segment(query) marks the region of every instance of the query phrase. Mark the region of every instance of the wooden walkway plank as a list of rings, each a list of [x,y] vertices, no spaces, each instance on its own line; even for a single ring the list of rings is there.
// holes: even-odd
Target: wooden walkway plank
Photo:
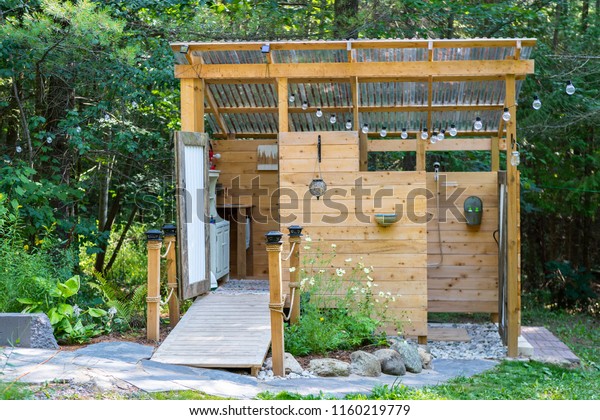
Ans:
[[[243,294],[239,295],[223,294],[209,294],[196,300],[177,325],[152,356],[151,360],[164,363],[210,368],[248,368],[257,371],[262,365],[269,349],[271,336],[268,304],[269,294]]]

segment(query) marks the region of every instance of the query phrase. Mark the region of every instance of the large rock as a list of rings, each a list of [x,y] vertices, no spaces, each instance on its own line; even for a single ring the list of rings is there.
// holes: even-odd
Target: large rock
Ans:
[[[419,345],[418,348],[418,353],[420,357],[423,369],[432,369],[432,356],[426,346]]]
[[[301,375],[304,371],[302,367],[299,363],[293,356],[292,354],[286,352],[284,355],[284,364],[285,374],[295,373]],[[272,370],[272,358],[270,357],[265,360],[265,369]]]
[[[309,370],[315,374],[319,376],[326,377],[345,376],[349,376],[350,372],[350,364],[336,359],[328,358],[322,359],[314,359],[310,361],[309,366]]]
[[[376,377],[381,375],[381,364],[376,356],[366,352],[362,351],[356,351],[351,354],[351,359],[350,372],[361,376],[370,377]]]
[[[47,316],[42,313],[4,313],[0,315],[0,346],[20,347],[50,349],[57,349],[58,345],[53,334],[53,329]]]
[[[422,370],[422,362],[417,349],[417,346],[409,343],[404,340],[397,342],[393,344],[391,348],[399,353],[401,357],[408,372],[416,373],[420,373]]]
[[[403,359],[397,351],[392,349],[381,349],[374,352],[374,356],[379,360],[381,368],[382,373],[390,375],[400,376],[406,374],[406,370]]]

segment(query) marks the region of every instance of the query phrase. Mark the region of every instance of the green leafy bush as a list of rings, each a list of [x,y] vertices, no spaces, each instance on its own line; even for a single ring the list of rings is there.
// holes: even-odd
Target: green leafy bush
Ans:
[[[569,261],[551,261],[546,264],[546,287],[550,294],[550,301],[560,308],[584,310],[588,310],[598,297],[592,287],[594,276],[584,268],[579,268],[573,267]]]
[[[286,350],[295,355],[322,354],[341,349],[353,349],[362,345],[385,342],[386,336],[382,329],[389,324],[394,325],[400,330],[402,324],[388,313],[389,303],[396,300],[392,293],[381,290],[372,277],[373,267],[369,267],[360,261],[349,267],[330,268],[335,257],[335,244],[331,244],[331,252],[324,254],[318,249],[304,259],[303,266],[300,270],[301,314],[299,323],[285,326],[285,340]],[[352,259],[348,258],[345,263],[352,264]],[[310,244],[304,247],[310,249]]]

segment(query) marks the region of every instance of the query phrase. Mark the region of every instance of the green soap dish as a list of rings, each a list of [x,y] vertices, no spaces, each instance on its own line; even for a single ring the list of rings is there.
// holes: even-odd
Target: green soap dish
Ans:
[[[375,214],[375,221],[381,226],[385,226],[383,227],[389,226],[395,223],[398,219],[397,215],[394,213],[384,213],[382,214]]]

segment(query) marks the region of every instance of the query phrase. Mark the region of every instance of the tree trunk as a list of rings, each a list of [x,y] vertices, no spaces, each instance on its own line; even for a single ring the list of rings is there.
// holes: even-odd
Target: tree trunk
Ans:
[[[358,12],[358,0],[335,0],[334,7],[334,14],[335,12],[333,34],[336,39],[344,39],[356,37],[354,25],[354,18]]]
[[[562,19],[562,12],[563,10],[562,1],[558,1],[555,8],[555,21],[553,35],[553,39],[552,43],[553,49],[556,53],[558,47],[559,41],[560,30]]]
[[[583,0],[582,6],[581,21],[582,33],[586,34],[588,27],[589,23],[588,20],[590,3],[589,0]]]
[[[105,274],[110,271],[115,262],[119,252],[122,246],[127,234],[131,227],[137,213],[138,208],[136,205],[131,212],[126,224],[113,252],[109,261],[104,268],[102,273]]]

